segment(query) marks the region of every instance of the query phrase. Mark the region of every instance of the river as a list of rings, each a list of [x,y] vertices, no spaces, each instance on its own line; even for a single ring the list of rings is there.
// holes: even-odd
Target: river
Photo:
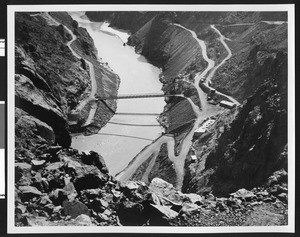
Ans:
[[[162,130],[156,119],[157,115],[162,112],[165,104],[164,98],[146,98],[142,99],[126,99],[118,100],[116,114],[105,127],[101,129],[99,133],[89,136],[80,135],[72,138],[72,146],[80,151],[94,150],[102,155],[111,174],[114,175],[126,167],[133,157],[154,140],[161,134]],[[78,21],[79,26],[86,28],[88,32],[93,39],[98,52],[98,56],[103,62],[107,62],[109,67],[120,77],[121,81],[118,94],[162,93],[161,89],[162,85],[159,80],[160,69],[148,63],[144,57],[135,53],[134,48],[123,44],[129,35],[125,32],[110,28],[107,23],[101,23],[91,22],[87,19],[83,17],[83,13],[75,12],[69,12],[74,20]]]

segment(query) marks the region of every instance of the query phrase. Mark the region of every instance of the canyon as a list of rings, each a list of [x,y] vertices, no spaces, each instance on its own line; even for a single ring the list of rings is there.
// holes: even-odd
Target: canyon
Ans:
[[[15,49],[16,73],[16,144],[16,221],[17,225],[210,225],[256,225],[255,216],[263,216],[260,224],[286,225],[287,221],[287,31],[286,15],[280,13],[248,12],[243,13],[229,12],[111,12],[90,12],[82,13],[50,12],[46,13],[17,13],[16,18],[16,45]],[[107,37],[118,36],[118,50],[134,50],[147,59],[139,58],[144,65],[148,64],[146,59],[156,67],[156,88],[166,94],[177,94],[181,96],[161,98],[161,110],[129,111],[133,113],[158,114],[159,126],[149,128],[153,134],[149,140],[123,158],[124,149],[115,154],[114,147],[133,149],[124,142],[114,144],[114,138],[106,141],[108,152],[98,150],[97,139],[105,141],[97,135],[105,132],[106,126],[121,123],[128,125],[128,121],[117,120],[118,114],[128,112],[128,100],[126,100],[125,111],[118,111],[121,101],[97,99],[102,96],[115,96],[122,91],[122,73],[105,59],[104,52],[98,45],[106,40],[96,40],[88,25],[106,31]],[[202,133],[196,135],[196,130],[209,118],[215,122]],[[149,92],[146,82],[154,78],[147,77],[133,93]],[[227,108],[221,107],[221,101],[232,102],[234,106]],[[71,145],[77,138],[79,151]],[[152,120],[143,118],[139,121],[154,124]],[[87,223],[82,223],[78,218],[86,218]],[[108,159],[108,153],[114,154]],[[203,220],[202,215],[209,215]],[[39,39],[38,34],[45,38]]]

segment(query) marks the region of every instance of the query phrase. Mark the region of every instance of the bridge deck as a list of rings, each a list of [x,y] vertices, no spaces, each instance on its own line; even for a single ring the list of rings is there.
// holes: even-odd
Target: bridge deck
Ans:
[[[177,96],[181,97],[184,95],[180,94],[125,94],[127,95],[122,94],[124,95],[110,96],[105,97],[97,96],[96,99],[104,100],[117,99],[126,99],[143,98],[147,98],[160,97],[164,97]]]

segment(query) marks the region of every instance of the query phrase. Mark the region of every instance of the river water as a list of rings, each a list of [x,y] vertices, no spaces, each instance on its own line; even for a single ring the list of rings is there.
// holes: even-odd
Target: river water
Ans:
[[[162,112],[165,104],[163,96],[159,98],[125,99],[117,100],[117,113],[104,128],[102,128],[98,134],[87,136],[80,135],[72,138],[72,146],[80,151],[87,151],[92,150],[97,152],[102,155],[111,174],[114,175],[126,167],[133,157],[137,155],[145,146],[149,144],[161,134],[162,130],[156,119],[157,115]],[[107,62],[109,66],[115,73],[119,75],[121,81],[119,90],[119,94],[162,93],[161,89],[162,85],[159,81],[159,77],[160,69],[150,64],[143,56],[136,54],[133,47],[127,46],[123,46],[123,43],[127,41],[128,33],[110,28],[107,23],[100,23],[90,22],[81,12],[73,12],[69,15],[78,22],[80,26],[86,28],[88,32],[93,39],[98,52],[98,56],[105,62]]]

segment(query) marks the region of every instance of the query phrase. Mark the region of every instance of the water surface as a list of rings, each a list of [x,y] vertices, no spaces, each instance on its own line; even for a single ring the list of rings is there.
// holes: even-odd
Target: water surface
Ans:
[[[93,150],[100,153],[104,158],[111,174],[114,175],[126,167],[132,158],[161,134],[162,130],[157,121],[155,115],[135,115],[139,113],[156,114],[163,112],[164,98],[144,98],[142,99],[126,99],[118,100],[117,107],[117,113],[103,129],[97,134],[89,136],[77,136],[72,138],[72,146],[80,151],[84,151]],[[79,12],[68,13],[78,22],[80,26],[86,28],[93,39],[96,47],[98,51],[98,55],[101,60],[108,63],[109,67],[119,76],[121,81],[119,90],[119,94],[162,93],[161,89],[162,85],[159,81],[159,77],[160,69],[150,64],[143,56],[136,54],[133,47],[123,45],[129,35],[128,33],[110,28],[107,23],[99,23],[91,22]],[[131,113],[134,115],[127,115]]]

